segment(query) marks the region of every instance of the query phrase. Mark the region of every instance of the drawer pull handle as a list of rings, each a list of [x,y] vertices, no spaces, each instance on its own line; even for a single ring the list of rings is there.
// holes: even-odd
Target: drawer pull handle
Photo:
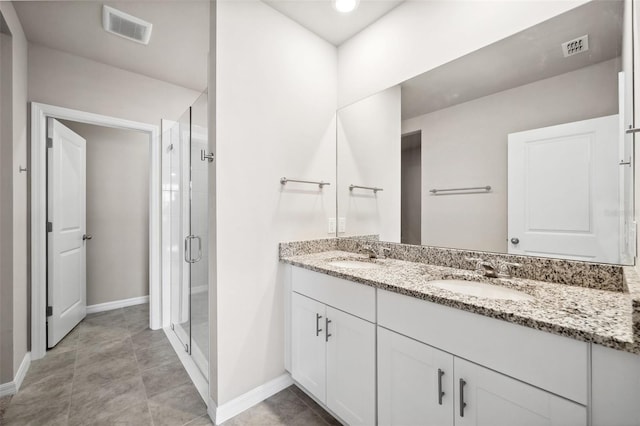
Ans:
[[[438,404],[442,406],[442,399],[445,394],[442,390],[442,376],[446,373],[440,369],[438,369]]]
[[[464,417],[464,409],[467,405],[464,401],[464,386],[466,385],[466,381],[465,380],[461,378],[459,381],[460,393],[459,391],[460,397],[460,417]]]
[[[332,334],[329,333],[329,325],[332,321],[327,318],[325,318],[326,337],[325,341],[328,342],[330,336],[331,338]]]
[[[319,320],[323,317],[321,315],[317,314],[316,315],[316,336],[319,336],[320,332],[324,331],[320,328],[319,324]]]

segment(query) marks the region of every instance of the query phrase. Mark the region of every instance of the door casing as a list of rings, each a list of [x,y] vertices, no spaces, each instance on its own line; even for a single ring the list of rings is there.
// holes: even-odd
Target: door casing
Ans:
[[[31,158],[30,168],[31,174],[30,217],[31,329],[31,358],[35,360],[44,357],[46,353],[46,290],[47,256],[46,246],[47,232],[46,228],[47,216],[47,180],[46,169],[47,147],[47,117],[84,123],[119,129],[141,131],[150,135],[149,154],[150,158],[149,213],[149,282],[150,328],[154,330],[162,328],[161,241],[160,227],[162,210],[161,206],[160,143],[158,126],[92,113],[39,103],[30,102],[31,130],[30,140]]]

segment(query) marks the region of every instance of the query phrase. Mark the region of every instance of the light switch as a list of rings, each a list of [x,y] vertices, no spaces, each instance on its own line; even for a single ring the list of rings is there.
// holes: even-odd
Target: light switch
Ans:
[[[336,230],[336,218],[334,217],[328,219],[328,233],[331,234],[335,234]]]
[[[345,233],[346,231],[346,218],[344,217],[340,217],[338,220],[338,232],[341,233]]]

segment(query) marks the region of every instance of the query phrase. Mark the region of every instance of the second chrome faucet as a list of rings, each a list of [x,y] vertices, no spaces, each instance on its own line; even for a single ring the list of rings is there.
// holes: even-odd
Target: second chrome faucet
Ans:
[[[511,268],[517,268],[522,266],[521,264],[512,262],[501,261],[497,261],[496,264],[486,260],[479,258],[466,258],[466,260],[471,262],[475,262],[476,266],[476,271],[480,274],[486,277],[495,278],[512,278]]]

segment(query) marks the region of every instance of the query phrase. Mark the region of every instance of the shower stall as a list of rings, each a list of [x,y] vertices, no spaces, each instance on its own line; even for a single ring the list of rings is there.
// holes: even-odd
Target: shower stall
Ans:
[[[204,92],[184,113],[176,122],[163,122],[163,220],[163,296],[169,299],[163,303],[164,326],[174,346],[179,342],[178,352],[183,351],[181,358],[195,383],[194,372],[200,375],[204,382],[208,381],[209,348],[208,269],[208,173],[213,157],[208,153],[207,92]]]

